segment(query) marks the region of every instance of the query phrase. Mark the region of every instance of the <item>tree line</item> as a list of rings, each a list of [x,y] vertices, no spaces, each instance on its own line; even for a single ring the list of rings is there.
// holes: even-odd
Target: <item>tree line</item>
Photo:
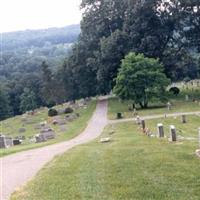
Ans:
[[[173,81],[193,79],[199,77],[200,69],[200,2],[196,0],[117,0],[82,0],[81,7],[83,11],[83,18],[81,22],[81,32],[78,39],[72,47],[71,51],[60,68],[55,71],[48,67],[47,63],[43,63],[39,70],[43,70],[38,79],[38,73],[35,77],[33,72],[31,76],[38,80],[32,84],[42,84],[34,89],[28,87],[31,91],[35,91],[37,95],[38,102],[43,102],[45,98],[45,104],[49,105],[59,103],[66,100],[73,100],[84,97],[94,96],[100,94],[106,94],[110,92],[116,84],[116,78],[122,61],[129,52],[133,52],[137,55],[142,53],[146,57],[159,59],[159,63],[162,63],[163,71],[167,77]],[[12,95],[8,95],[12,101]],[[24,92],[24,86],[22,82],[22,87]],[[17,101],[24,97],[22,95]],[[38,103],[37,106],[44,104]],[[27,95],[31,93],[26,91]],[[40,91],[36,91],[39,87]]]

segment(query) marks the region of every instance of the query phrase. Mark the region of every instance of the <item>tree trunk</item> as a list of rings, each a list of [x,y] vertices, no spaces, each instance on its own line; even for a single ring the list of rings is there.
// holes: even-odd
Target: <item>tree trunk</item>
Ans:
[[[141,102],[139,104],[142,109],[147,108],[148,108],[148,103],[146,101],[145,103]]]
[[[144,108],[148,108],[148,103],[146,103],[148,102],[144,103]]]

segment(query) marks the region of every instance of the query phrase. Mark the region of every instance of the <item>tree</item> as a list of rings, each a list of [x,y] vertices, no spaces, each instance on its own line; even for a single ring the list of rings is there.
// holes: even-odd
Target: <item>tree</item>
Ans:
[[[4,88],[0,88],[0,120],[6,119],[6,118],[10,116],[11,112],[11,109],[9,103],[9,97],[7,93]]]
[[[144,57],[144,55],[142,54],[129,53],[122,61],[122,64],[116,79],[116,85],[114,88],[114,93],[120,98],[124,100],[133,100],[133,103],[138,104],[143,108],[147,108],[150,101],[154,99],[161,100],[161,101],[165,100],[165,94],[166,88],[169,84],[169,80],[167,79],[165,74],[163,73],[164,69],[163,65],[156,59]]]
[[[23,112],[24,114],[24,112],[33,110],[37,108],[36,97],[33,91],[32,92],[29,88],[25,88],[23,93],[20,97],[20,108],[21,112]]]

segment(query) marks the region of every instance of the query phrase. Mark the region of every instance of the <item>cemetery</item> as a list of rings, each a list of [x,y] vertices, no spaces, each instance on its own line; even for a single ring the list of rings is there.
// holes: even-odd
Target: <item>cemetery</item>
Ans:
[[[198,89],[197,89],[193,91],[183,89],[185,90],[181,90],[181,92],[178,96],[170,94],[169,92],[168,97],[171,100],[165,103],[157,101],[153,102],[150,102],[149,107],[145,109],[141,109],[138,105],[136,108],[132,108],[133,101],[127,100],[122,101],[115,97],[109,99],[109,101],[108,118],[112,120],[117,118],[120,119],[118,116],[119,114],[125,118],[132,118],[138,116],[136,115],[143,116],[161,114],[166,115],[171,113],[182,112],[189,112],[196,111],[200,110],[200,90]]]
[[[169,95],[167,102],[162,104],[159,102],[152,103],[153,106],[145,109],[140,109],[136,106],[131,109],[131,101],[121,101],[113,96],[108,99],[108,114],[109,121],[102,134],[95,140],[89,143],[81,145],[57,157],[44,168],[39,173],[27,186],[23,187],[11,196],[11,200],[22,199],[37,200],[42,196],[46,199],[52,199],[52,197],[61,195],[60,199],[89,199],[106,200],[112,197],[111,199],[118,199],[119,195],[124,199],[141,199],[141,195],[143,199],[165,200],[174,199],[179,200],[198,199],[200,195],[199,185],[200,175],[199,171],[200,161],[200,107],[198,93],[188,93],[182,92],[177,95]],[[21,121],[24,123],[29,122],[28,125],[33,127],[38,133],[33,141],[37,145],[58,141],[59,131],[66,131],[67,134],[70,129],[70,123],[77,123],[88,109],[86,103],[74,104],[69,105],[62,105],[55,109],[59,112],[55,116],[44,118],[35,124],[27,116]],[[22,138],[28,130],[27,126],[23,126],[18,128]],[[43,182],[50,183],[51,187]],[[78,106],[81,111],[77,112]],[[35,114],[30,116],[38,115],[36,111]]]
[[[100,137],[91,143],[77,147],[54,159],[45,169],[41,170],[38,176],[24,189],[14,194],[12,199],[31,199],[29,200],[39,199],[41,195],[50,200],[59,186],[59,194],[62,194],[62,199],[81,199],[95,199],[99,200],[114,199],[119,199],[119,195],[124,199],[140,199],[169,200],[169,199],[184,200],[193,199],[198,200],[200,195],[199,185],[200,175],[199,171],[200,161],[196,155],[200,152],[195,150],[200,148],[199,143],[199,133],[200,115],[193,115],[189,116],[185,116],[183,122],[182,116],[148,120],[141,119],[140,124],[135,121],[108,125]],[[52,184],[50,189],[48,184],[43,185],[44,181]],[[146,134],[146,129],[151,134]],[[60,173],[62,170],[62,178]]]
[[[0,130],[4,130],[0,135],[0,156],[4,156],[13,153],[43,146],[48,145],[70,139],[77,135],[83,128],[91,116],[94,110],[96,105],[95,101],[84,100],[80,100],[74,104],[66,103],[62,105],[57,106],[53,109],[57,110],[57,116],[48,116],[49,108],[41,108],[34,111],[25,113],[21,116],[17,116],[0,122]]]

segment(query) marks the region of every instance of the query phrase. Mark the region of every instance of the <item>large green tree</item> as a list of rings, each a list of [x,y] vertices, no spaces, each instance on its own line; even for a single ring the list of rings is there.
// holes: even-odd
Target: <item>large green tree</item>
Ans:
[[[37,107],[36,97],[35,93],[28,88],[25,88],[24,91],[20,97],[20,109],[22,113],[26,112],[27,111],[35,110]]]
[[[129,53],[122,61],[122,64],[117,77],[116,81],[116,85],[114,89],[114,93],[119,97],[124,100],[132,100],[134,104],[139,104],[143,108],[147,108],[150,101],[154,99],[161,100],[161,101],[165,100],[165,90],[169,83],[169,81],[164,73],[163,74],[164,69],[163,65],[159,63],[159,61],[155,59],[146,57],[142,54]]]
[[[5,88],[0,87],[0,120],[2,120],[10,116],[11,114],[11,110],[9,98],[8,94]]]
[[[150,0],[146,1],[136,0],[82,0],[81,8],[84,10],[83,15],[83,19],[81,23],[81,33],[78,42],[74,47],[71,55],[68,60],[69,67],[65,74],[73,74],[73,82],[79,97],[84,97],[90,95],[107,93],[112,89],[115,84],[115,79],[121,60],[129,52],[143,53],[146,57],[158,58],[163,64],[166,75],[174,81],[181,80],[187,76],[189,78],[198,78],[198,62],[197,62],[200,37],[198,30],[200,26],[199,21],[199,1],[187,0],[171,0],[167,1],[161,0]],[[66,88],[70,88],[72,83],[66,83]]]

